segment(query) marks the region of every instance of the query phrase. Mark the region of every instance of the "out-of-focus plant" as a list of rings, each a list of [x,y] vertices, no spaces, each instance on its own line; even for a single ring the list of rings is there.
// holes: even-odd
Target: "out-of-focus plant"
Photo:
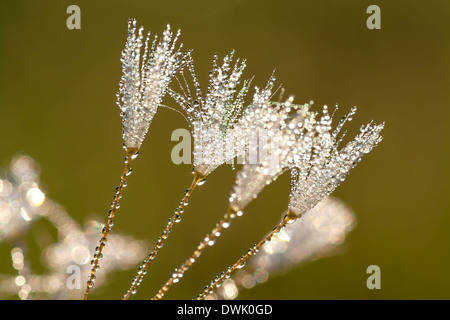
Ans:
[[[81,289],[81,279],[88,276],[90,268],[89,262],[91,258],[90,249],[95,245],[101,232],[101,222],[94,220],[89,220],[83,227],[70,216],[62,206],[47,197],[41,185],[38,165],[31,157],[24,155],[14,157],[9,167],[0,178],[0,241],[11,247],[11,256],[2,258],[4,262],[10,260],[16,274],[0,274],[0,297],[10,297],[17,295],[22,299],[80,299],[79,290],[74,289]],[[137,240],[130,236],[116,235],[111,235],[108,248],[105,249],[104,270],[97,282],[100,287],[104,283],[108,274],[115,271],[128,269],[135,266],[147,249],[145,242]],[[31,267],[26,237],[30,231],[30,227],[39,219],[46,219],[57,231],[57,240],[46,247],[42,248],[41,257],[42,266],[46,272],[38,275]],[[79,272],[73,280],[68,279],[70,269]],[[50,234],[52,230],[45,230]]]

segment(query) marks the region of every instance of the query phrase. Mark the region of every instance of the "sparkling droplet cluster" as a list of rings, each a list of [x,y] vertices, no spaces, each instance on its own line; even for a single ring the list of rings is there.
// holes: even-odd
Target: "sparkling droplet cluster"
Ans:
[[[150,34],[148,32],[144,42],[143,27],[137,30],[135,18],[128,21],[128,38],[121,58],[123,74],[119,86],[119,91],[117,95],[117,103],[121,110],[124,143],[127,148],[139,149],[146,135],[151,122],[166,93],[173,76],[178,71],[190,60],[190,52],[186,53],[181,52],[182,44],[177,50],[175,47],[180,31],[174,36],[168,24],[160,41],[156,35],[150,48],[149,46]],[[144,49],[141,57],[143,44]]]
[[[193,63],[188,64],[195,93],[194,98],[184,77],[184,84],[179,80],[181,94],[171,89],[169,93],[182,108],[185,112],[193,131],[194,147],[194,169],[205,177],[222,164],[235,158],[241,149],[238,144],[240,140],[236,135],[236,126],[245,108],[245,100],[251,80],[245,80],[239,90],[238,88],[246,63],[238,59],[233,62],[234,51],[230,55],[224,56],[222,65],[218,65],[218,57],[215,53],[213,60],[213,67],[209,74],[209,83],[205,96],[203,96],[201,87],[195,72]]]
[[[322,200],[333,192],[345,179],[350,170],[360,162],[363,155],[369,153],[382,139],[380,133],[385,124],[376,125],[371,123],[361,126],[359,134],[342,148],[338,148],[344,136],[338,137],[340,132],[345,123],[351,120],[357,108],[352,108],[351,112],[342,118],[335,129],[331,131],[332,116],[328,114],[328,108],[324,106],[320,119],[316,119],[316,114],[312,112],[301,132],[303,143],[294,162],[294,166],[291,171],[292,181],[289,210],[299,216],[313,208]]]
[[[251,161],[243,165],[242,169],[237,173],[233,190],[229,199],[230,207],[237,211],[243,210],[252,200],[256,198],[263,188],[273,182],[285,171],[291,168],[294,162],[295,162],[302,147],[302,137],[298,134],[299,130],[304,124],[307,118],[310,114],[309,110],[309,104],[301,105],[294,105],[292,96],[285,103],[275,103],[271,102],[271,91],[273,80],[271,80],[266,89],[256,92],[252,103],[247,109],[245,114],[240,121],[240,126],[251,132],[259,134],[257,161]],[[266,141],[261,141],[261,137],[266,137]],[[247,141],[246,144],[251,146],[251,142]],[[246,137],[250,137],[249,133]]]

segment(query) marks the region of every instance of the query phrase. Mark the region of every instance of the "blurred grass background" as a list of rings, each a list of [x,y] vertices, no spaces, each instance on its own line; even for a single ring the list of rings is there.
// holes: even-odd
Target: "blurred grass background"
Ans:
[[[350,136],[356,134],[360,125],[373,119],[377,122],[385,121],[384,141],[356,167],[334,194],[352,206],[359,224],[348,237],[344,254],[315,261],[240,294],[241,299],[450,299],[449,130],[449,34],[450,3],[443,1],[274,1],[260,0],[148,1],[16,1],[0,0],[0,162],[5,167],[16,152],[27,153],[40,163],[47,196],[62,204],[79,223],[96,216],[104,220],[122,169],[121,122],[115,96],[121,74],[120,54],[125,42],[127,18],[133,18],[153,33],[161,33],[168,22],[175,29],[182,28],[181,40],[186,48],[192,48],[200,80],[205,83],[214,51],[222,56],[235,48],[237,57],[248,58],[247,76],[256,75],[254,84],[263,86],[275,67],[278,80],[300,104],[314,99],[316,106],[339,104],[342,114],[356,104],[358,112],[348,127]],[[182,117],[167,109],[160,109],[155,117],[137,160],[117,216],[114,232],[130,234],[137,238],[156,240],[192,179],[190,165],[173,165],[169,154],[175,143],[170,141],[172,130],[187,126]],[[208,282],[261,238],[278,222],[288,203],[289,175],[270,185],[234,224],[167,295],[167,299],[190,299],[196,296]],[[223,215],[235,174],[229,166],[222,166],[194,193],[181,224],[177,225],[134,298],[149,299],[172,272],[187,257],[198,242]],[[114,274],[106,285],[92,292],[91,299],[120,299],[135,274],[134,270]],[[381,30],[368,30],[366,8],[373,3],[381,7]],[[373,263],[381,267],[381,290],[368,290],[366,268]],[[66,9],[71,3],[81,7],[81,30],[68,30]],[[9,256],[8,246],[0,243],[0,256]],[[10,262],[0,258],[0,274]],[[33,259],[38,264],[39,254],[35,251]],[[165,103],[175,106],[168,98]]]

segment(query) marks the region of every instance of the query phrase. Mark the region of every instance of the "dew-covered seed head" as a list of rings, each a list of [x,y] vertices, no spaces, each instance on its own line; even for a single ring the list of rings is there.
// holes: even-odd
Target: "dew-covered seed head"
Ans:
[[[175,73],[179,71],[190,57],[190,52],[185,53],[181,52],[182,45],[175,49],[179,31],[175,36],[168,25],[161,38],[155,36],[151,45],[149,47],[150,33],[146,35],[144,40],[143,27],[137,29],[135,18],[128,21],[128,32],[127,41],[121,57],[123,75],[120,82],[117,97],[117,103],[121,110],[122,122],[122,130],[125,148],[139,149],[145,137],[151,122],[167,91],[169,85]],[[137,153],[131,157],[137,157]]]

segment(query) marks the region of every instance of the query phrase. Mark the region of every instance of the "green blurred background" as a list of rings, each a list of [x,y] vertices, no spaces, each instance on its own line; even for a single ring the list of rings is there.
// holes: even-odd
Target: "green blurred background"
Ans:
[[[350,135],[355,135],[360,125],[373,119],[377,122],[385,121],[384,141],[356,167],[334,194],[351,206],[359,223],[347,239],[344,254],[315,261],[240,294],[241,299],[450,299],[449,130],[449,32],[450,4],[446,1],[271,1],[261,0],[149,1],[14,1],[0,0],[0,162],[5,167],[16,152],[27,153],[40,163],[47,196],[61,204],[80,223],[93,216],[104,220],[122,169],[124,153],[122,149],[121,122],[115,96],[121,74],[120,53],[125,43],[127,18],[133,18],[153,33],[160,33],[168,22],[175,29],[181,28],[184,48],[192,48],[200,80],[205,83],[214,51],[223,56],[234,48],[238,56],[248,58],[247,76],[256,75],[254,84],[263,86],[275,67],[278,80],[299,103],[314,100],[316,106],[339,104],[342,114],[356,104],[358,112],[348,127]],[[167,109],[160,109],[154,119],[137,160],[117,216],[114,232],[130,234],[139,239],[156,240],[192,179],[190,165],[173,165],[169,153],[175,144],[170,139],[173,129],[188,127],[181,116]],[[246,214],[235,223],[167,295],[167,299],[192,299],[213,278],[277,224],[288,203],[289,175],[285,174],[248,207]],[[224,213],[235,173],[228,164],[221,167],[209,177],[207,183],[194,193],[181,224],[177,225],[134,298],[149,299],[167,278],[173,268],[179,265]],[[110,277],[108,284],[93,292],[91,297],[98,299],[119,299],[136,273],[133,269]],[[81,7],[81,30],[68,30],[66,8],[73,3]],[[368,30],[366,8],[373,3],[381,7],[381,30]],[[368,290],[366,268],[373,263],[381,267],[381,290]],[[0,255],[7,258],[10,248],[0,243]],[[0,273],[10,261],[0,258]],[[165,103],[175,106],[168,98]]]

